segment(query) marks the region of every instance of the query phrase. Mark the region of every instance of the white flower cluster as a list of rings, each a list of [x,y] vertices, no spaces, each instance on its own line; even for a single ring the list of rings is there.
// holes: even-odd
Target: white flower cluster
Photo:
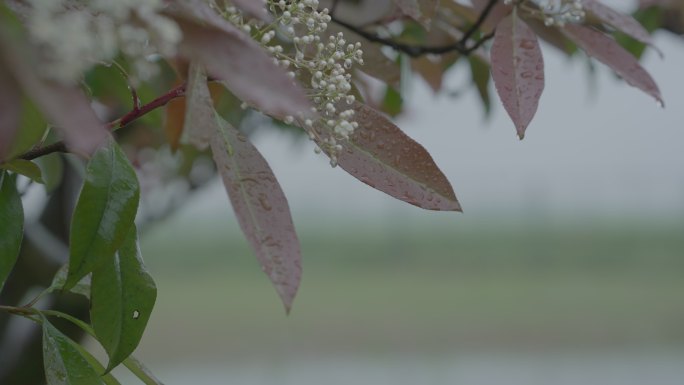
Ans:
[[[363,54],[360,43],[351,44],[346,41],[342,33],[326,36],[326,30],[331,19],[328,9],[318,10],[319,0],[267,0],[267,7],[276,19],[267,25],[254,20],[247,20],[233,7],[226,7],[219,10],[226,18],[247,32],[251,33],[274,57],[276,64],[287,70],[290,77],[299,79],[307,88],[315,110],[320,117],[318,121],[304,119],[301,123],[311,139],[316,141],[330,157],[333,168],[337,163],[337,156],[342,149],[341,141],[348,139],[358,125],[354,119],[354,110],[347,107],[355,102],[355,97],[349,93],[352,89],[350,69],[356,64],[363,65]],[[289,124],[299,117],[288,116],[284,121]],[[275,43],[276,36],[280,37],[285,46]]]
[[[160,0],[26,0],[31,7],[27,16],[27,26],[32,40],[41,48],[41,52],[47,62],[43,67],[49,77],[62,82],[71,83],[78,81],[84,72],[95,64],[113,60],[119,52],[131,60],[133,81],[146,80],[156,74],[158,67],[150,58],[156,55],[171,56],[175,54],[176,46],[181,39],[181,31],[174,21],[158,14],[164,3]]]
[[[582,0],[528,0],[521,2],[520,6],[532,14],[540,17],[546,26],[555,26],[562,27],[568,23],[579,23],[583,21],[586,15],[583,7]],[[504,0],[504,4],[512,4],[514,0]],[[533,3],[535,7],[525,7],[526,3]]]

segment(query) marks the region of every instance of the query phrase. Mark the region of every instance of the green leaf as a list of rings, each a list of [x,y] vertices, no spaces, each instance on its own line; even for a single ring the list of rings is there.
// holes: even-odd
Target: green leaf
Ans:
[[[2,229],[0,232],[0,292],[5,282],[16,262],[20,249],[23,236],[23,225],[24,219],[22,202],[16,188],[16,175],[11,175],[0,169],[0,225]]]
[[[152,311],[156,298],[156,287],[152,278],[143,265],[138,246],[136,229],[132,226],[126,239],[114,258],[97,267],[93,272],[91,290],[91,320],[97,338],[104,347],[110,358],[107,371],[112,369],[128,357],[136,348],[142,336]]]
[[[134,223],[139,201],[139,186],[136,174],[125,155],[113,139],[109,139],[106,144],[98,149],[87,166],[85,182],[77,203],[71,225],[69,271],[64,289],[67,290],[74,286],[79,280],[102,264],[113,259],[115,253],[120,247]]]
[[[14,173],[23,175],[38,183],[44,184],[42,176],[42,172],[40,168],[34,163],[30,161],[22,159],[16,159],[12,161],[0,165],[0,168],[8,170],[14,172]]]
[[[106,384],[100,376],[92,363],[94,359],[77,344],[62,333],[51,324],[44,317],[43,322],[43,353],[44,367],[47,381],[47,385],[91,385]]]

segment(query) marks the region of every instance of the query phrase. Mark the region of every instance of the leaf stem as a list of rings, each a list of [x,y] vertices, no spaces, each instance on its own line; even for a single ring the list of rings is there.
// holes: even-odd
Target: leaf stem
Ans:
[[[117,130],[127,125],[158,108],[164,106],[172,100],[185,95],[185,83],[172,89],[166,93],[146,104],[141,106],[134,106],[130,112],[120,118],[113,121],[107,124],[108,128],[113,131]],[[56,152],[69,152],[63,140],[46,146],[37,147],[19,156],[18,159],[31,160]]]

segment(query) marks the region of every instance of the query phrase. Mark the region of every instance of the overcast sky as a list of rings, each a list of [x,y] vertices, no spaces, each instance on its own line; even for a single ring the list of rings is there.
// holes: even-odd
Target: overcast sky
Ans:
[[[657,46],[667,55],[663,60],[651,50],[643,62],[660,86],[666,105],[665,110],[658,107],[653,99],[619,80],[601,64],[596,78],[589,77],[586,64],[581,58],[569,60],[545,45],[546,86],[538,112],[523,141],[517,140],[514,127],[496,98],[492,119],[485,121],[474,89],[456,99],[443,95],[435,97],[420,79],[415,78],[411,85],[407,113],[398,119],[398,125],[427,149],[452,183],[468,217],[496,214],[517,215],[531,212],[552,214],[593,215],[684,215],[684,66],[684,41],[664,33],[656,36]],[[293,142],[290,136],[263,130],[253,140],[271,164],[288,197],[295,217],[356,215],[381,216],[389,212],[407,216],[428,215],[421,210],[394,200],[358,182],[340,169],[331,169],[323,155],[315,155],[309,142]],[[221,184],[216,183],[187,209],[197,215],[217,215],[217,205],[227,210],[219,210],[220,215],[230,214]],[[468,69],[460,65],[449,73],[447,88],[456,89],[467,81]]]

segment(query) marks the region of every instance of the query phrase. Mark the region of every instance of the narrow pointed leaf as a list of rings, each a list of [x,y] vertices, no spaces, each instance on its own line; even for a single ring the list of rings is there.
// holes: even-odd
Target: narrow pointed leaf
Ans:
[[[113,259],[108,260],[95,269],[92,276],[91,293],[91,320],[95,334],[110,358],[107,371],[112,369],[128,357],[137,347],[141,339],[155,303],[157,290],[153,280],[143,264],[138,246],[136,229],[132,226],[126,239]]]
[[[300,284],[301,274],[301,251],[286,198],[270,167],[263,157],[244,135],[217,116],[219,123],[219,129],[212,138],[211,145],[214,158],[242,230],[252,247],[262,268],[274,285],[284,304],[288,313]]]
[[[297,115],[301,113],[308,114],[310,110],[310,103],[304,91],[287,76],[286,71],[274,64],[272,58],[252,39],[239,29],[220,17],[202,1],[186,1],[178,2],[178,10],[171,13],[183,32],[183,39],[179,48],[181,54],[189,60],[198,61],[204,66],[210,75],[223,81],[227,88],[243,101],[265,113],[274,116]]]
[[[506,110],[516,127],[517,132],[520,139],[524,138],[526,129],[537,111],[539,101],[544,88],[544,63],[539,43],[535,34],[515,13],[501,20],[497,28],[491,51],[491,70],[496,90]]]
[[[23,237],[23,230],[24,218],[22,202],[16,188],[16,177],[0,169],[0,224],[1,228],[0,233],[0,293],[8,277],[16,262],[20,250]]]
[[[460,205],[449,182],[427,151],[419,144],[410,138],[388,119],[370,107],[357,102],[344,108],[352,108],[355,112],[355,120],[359,125],[349,140],[341,143],[343,147],[337,158],[338,165],[347,172],[364,183],[393,197],[424,209],[443,211],[461,211]]]
[[[593,0],[585,0],[582,5],[585,11],[602,22],[631,37],[638,41],[648,45],[652,45],[652,40],[648,31],[635,19],[632,16],[621,13],[603,4],[599,1]]]
[[[200,64],[194,61],[190,65],[188,73],[188,78],[186,90],[187,100],[187,106],[186,110],[183,130],[187,133],[189,142],[201,150],[208,148],[212,137],[216,131],[218,126],[215,120],[215,115],[210,91],[207,82],[206,76]]]
[[[578,25],[567,24],[562,31],[590,56],[595,58],[611,68],[629,84],[641,90],[656,99],[659,103],[663,104],[663,102],[658,86],[650,75],[639,63],[636,58],[623,48],[614,40],[608,36],[594,29]]]
[[[106,385],[97,370],[92,364],[90,358],[83,354],[85,352],[77,344],[62,333],[45,319],[43,319],[43,356],[47,385]]]
[[[64,290],[67,290],[74,286],[78,281],[98,266],[112,259],[126,237],[135,219],[139,198],[139,186],[136,174],[125,155],[114,140],[110,140],[95,153],[87,166],[85,182],[77,203],[71,225],[69,271]]]

